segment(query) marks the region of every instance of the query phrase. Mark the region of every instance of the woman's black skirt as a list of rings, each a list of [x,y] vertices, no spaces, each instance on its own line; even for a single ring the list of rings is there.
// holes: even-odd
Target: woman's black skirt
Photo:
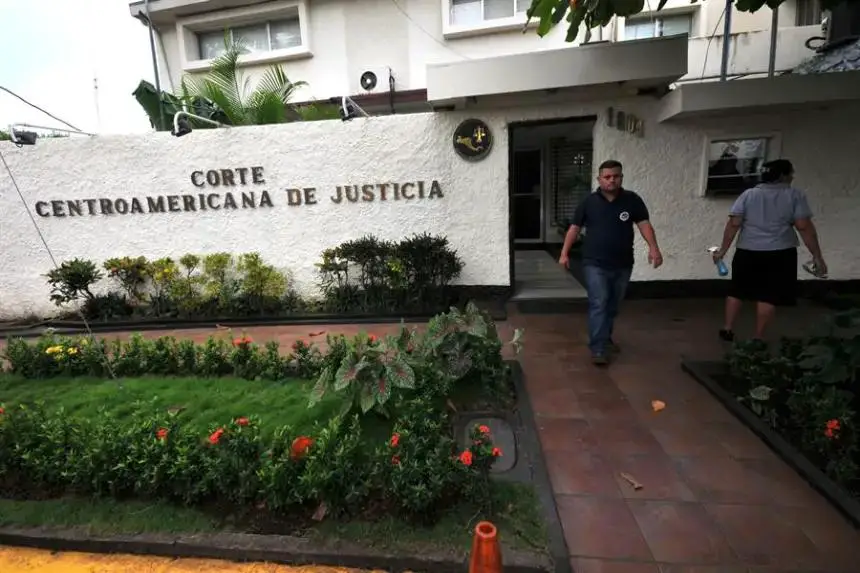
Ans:
[[[797,271],[798,257],[796,248],[767,251],[755,251],[737,248],[732,261],[732,278],[730,296],[740,299],[767,303],[777,306],[791,306],[796,304],[797,292]]]

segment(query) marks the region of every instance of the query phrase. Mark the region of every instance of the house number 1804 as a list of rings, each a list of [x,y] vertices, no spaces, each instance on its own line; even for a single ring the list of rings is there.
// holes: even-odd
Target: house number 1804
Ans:
[[[607,109],[607,125],[609,126],[636,136],[643,137],[644,125],[642,120],[634,115],[623,112],[611,107]]]

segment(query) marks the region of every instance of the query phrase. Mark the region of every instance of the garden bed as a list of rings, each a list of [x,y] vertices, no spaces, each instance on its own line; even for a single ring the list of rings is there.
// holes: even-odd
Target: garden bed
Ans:
[[[148,259],[142,256],[122,256],[100,262],[79,258],[64,261],[46,273],[51,299],[59,313],[51,318],[35,317],[0,326],[5,333],[19,336],[37,333],[46,327],[61,329],[67,334],[86,331],[88,325],[96,331],[207,327],[216,324],[231,326],[270,324],[351,323],[410,320],[423,321],[454,306],[463,309],[472,300],[489,309],[497,319],[504,318],[504,303],[509,294],[509,288],[453,285],[463,269],[463,262],[444,237],[417,234],[399,241],[384,241],[371,236],[349,241],[321,253],[317,276],[313,280],[319,290],[308,291],[308,284],[297,285],[288,269],[279,269],[263,260],[259,253],[189,253],[176,258]]]
[[[429,571],[462,568],[476,520],[491,519],[499,526],[508,559],[527,569],[546,569],[550,560],[543,504],[529,483],[494,479],[496,462],[505,456],[488,426],[473,420],[482,415],[509,423],[514,437],[523,434],[510,368],[501,359],[502,344],[488,315],[471,306],[433,318],[424,333],[402,329],[400,334],[379,339],[363,333],[351,339],[329,335],[326,353],[300,342],[284,355],[273,342],[261,347],[243,335],[229,340],[213,338],[203,345],[164,337],[150,341],[134,335],[126,342],[49,336],[32,343],[11,339],[4,353],[11,371],[0,378],[0,542],[58,548],[104,547],[122,551],[254,558],[384,568],[400,563]],[[429,558],[428,563],[407,560],[416,553]],[[519,440],[507,455],[518,461]],[[274,546],[268,536],[284,537]],[[518,473],[506,466],[507,478]]]
[[[854,524],[860,528],[860,436],[856,424],[860,422],[858,393],[860,378],[860,336],[857,310],[835,315],[828,335],[782,340],[777,348],[771,349],[759,341],[739,343],[730,351],[725,362],[684,362],[681,367],[695,378]]]

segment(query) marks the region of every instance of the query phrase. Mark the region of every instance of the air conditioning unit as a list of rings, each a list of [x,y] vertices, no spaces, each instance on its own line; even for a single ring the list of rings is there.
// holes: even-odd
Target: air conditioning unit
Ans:
[[[386,93],[390,91],[390,78],[393,78],[391,68],[387,66],[376,66],[367,68],[359,71],[353,79],[354,86],[353,89],[353,94],[363,94]]]

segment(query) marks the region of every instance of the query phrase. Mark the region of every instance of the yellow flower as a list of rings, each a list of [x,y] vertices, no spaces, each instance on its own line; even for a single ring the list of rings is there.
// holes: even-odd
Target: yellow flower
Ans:
[[[70,355],[74,355],[78,353],[78,348],[74,347],[70,347],[67,349],[67,353]]]
[[[63,352],[64,348],[62,345],[57,345],[49,347],[45,350],[46,354],[50,355]]]

